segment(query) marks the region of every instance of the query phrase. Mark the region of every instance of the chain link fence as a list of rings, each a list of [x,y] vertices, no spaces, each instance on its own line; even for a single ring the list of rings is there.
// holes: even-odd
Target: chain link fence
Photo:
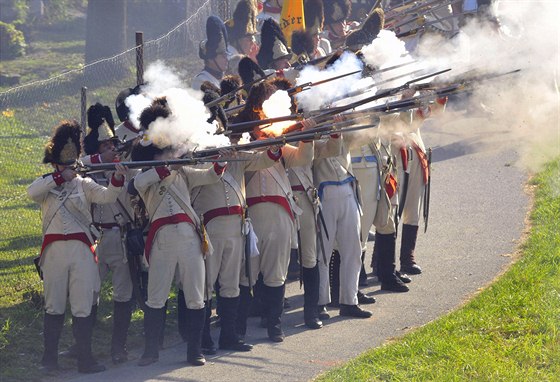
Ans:
[[[38,81],[10,89],[0,94],[0,189],[0,297],[0,308],[7,308],[38,295],[41,285],[33,264],[33,259],[39,252],[42,237],[40,225],[41,219],[38,207],[27,197],[26,188],[36,177],[50,171],[42,163],[44,146],[54,127],[63,119],[81,120],[81,95],[83,87],[87,87],[87,106],[98,102],[111,107],[116,118],[114,107],[116,95],[123,89],[136,86],[136,47],[114,56],[88,65],[80,69],[69,71],[46,80]],[[161,59],[182,74],[186,84],[201,68],[201,62],[198,56],[198,42],[206,38],[205,25],[207,17],[215,13],[225,20],[231,15],[230,1],[206,0],[191,0],[186,2],[186,19],[163,36],[143,44],[144,68]],[[0,330],[9,319],[9,313],[0,311]]]

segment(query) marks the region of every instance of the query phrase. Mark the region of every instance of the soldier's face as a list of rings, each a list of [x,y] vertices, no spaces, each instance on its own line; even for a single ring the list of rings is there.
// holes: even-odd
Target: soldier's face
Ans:
[[[99,153],[102,154],[105,152],[109,151],[113,151],[115,147],[113,142],[111,141],[105,141],[99,144]]]
[[[227,56],[224,52],[223,54],[218,54],[214,60],[216,64],[218,70],[224,72],[228,69],[228,61]]]
[[[256,58],[259,48],[257,44],[255,36],[245,36],[240,39],[239,40],[239,44],[241,52],[241,53],[246,55],[253,59]]]
[[[275,70],[287,69],[288,68],[291,66],[288,58],[282,58],[274,61],[273,64]]]

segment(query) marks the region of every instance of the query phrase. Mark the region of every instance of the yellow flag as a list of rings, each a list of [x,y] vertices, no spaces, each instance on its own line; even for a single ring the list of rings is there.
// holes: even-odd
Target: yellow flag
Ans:
[[[291,47],[291,36],[293,31],[300,30],[304,30],[305,28],[304,11],[303,0],[284,0],[281,13],[280,22],[280,26],[289,46]]]

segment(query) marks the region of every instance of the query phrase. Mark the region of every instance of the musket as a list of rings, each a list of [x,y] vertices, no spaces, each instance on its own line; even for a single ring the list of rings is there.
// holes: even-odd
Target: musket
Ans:
[[[186,158],[163,160],[137,161],[127,162],[116,162],[104,163],[88,164],[88,165],[78,162],[74,169],[79,172],[91,173],[94,172],[114,170],[116,165],[120,164],[131,169],[145,168],[174,165],[197,165],[195,164],[210,162],[210,163],[226,161],[241,161],[244,159],[232,158],[224,158],[216,159],[198,158],[184,157]],[[215,154],[218,155],[219,151]],[[215,149],[220,151],[221,149]]]
[[[394,88],[381,90],[374,95],[347,105],[332,108],[319,114],[319,117],[338,114],[345,111],[350,110],[363,105],[379,99],[388,97],[396,94],[406,89],[410,88],[411,85],[415,83],[438,75],[447,72],[452,69],[446,69],[423,76],[417,78],[409,81],[402,85]],[[383,111],[383,109],[379,109],[378,111]]]
[[[255,84],[261,82],[276,73],[272,72],[256,79],[247,84],[242,85],[222,96],[216,99],[205,104],[206,108],[210,108],[219,104],[223,102],[226,102],[234,98],[238,92],[244,89],[248,89]]]
[[[397,35],[398,38],[407,37],[413,35],[414,35],[423,30],[427,27],[455,17],[457,17],[457,15],[451,15],[429,22],[427,22],[416,28],[410,30],[406,32],[401,33]]]
[[[336,98],[331,101],[332,103],[348,98],[350,98],[361,95],[369,90],[382,84],[389,83],[401,78],[414,75],[424,71],[423,69],[419,69],[412,72],[407,73],[397,76],[378,82],[369,85],[364,87],[350,92],[343,96]]]
[[[428,225],[429,213],[429,209],[431,189],[431,174],[432,152],[432,148],[430,147],[427,154],[428,168],[428,177],[427,182],[425,186],[424,199],[423,213],[424,223],[424,233],[426,233]]]
[[[393,20],[400,17],[404,16],[430,6],[433,4],[441,2],[441,0],[432,0],[424,3],[420,3],[391,15],[388,15],[386,19],[385,18],[385,23],[388,24]],[[391,9],[386,11],[387,13],[391,11]],[[397,8],[396,6],[395,8],[391,8],[393,9]]]
[[[423,14],[419,14],[419,12],[413,14],[412,17],[407,20],[404,21],[399,23],[400,24],[393,25],[387,28],[391,30],[402,27],[403,26],[412,22],[420,20],[419,19],[419,17],[421,17],[429,13],[432,13],[437,19],[437,17],[433,12],[443,7],[448,6],[463,0],[452,0],[446,2],[442,4],[440,4],[427,10],[423,11]],[[455,17],[460,15],[454,14]],[[409,12],[407,12],[406,15],[409,15]]]
[[[314,82],[309,82],[299,85],[293,87],[287,90],[289,96],[290,95],[291,96],[298,93],[311,88],[312,87],[316,86],[336,80],[342,78],[362,72],[362,69],[351,72],[322,80]]]
[[[406,7],[417,1],[418,0],[405,0],[407,1],[402,1],[401,4],[399,4],[385,10],[384,11],[384,12],[388,19],[393,17],[393,15],[390,15],[390,12],[392,12],[396,9]],[[400,12],[394,13],[397,14],[403,11],[398,11]]]
[[[336,134],[369,128],[378,126],[375,124],[367,124],[344,129],[332,129],[324,128],[320,130],[311,129],[307,131],[299,132],[298,134],[288,135],[281,135],[276,137],[259,140],[244,144],[232,145],[214,149],[209,149],[194,151],[193,150],[191,159],[195,159],[215,156],[219,154],[221,150],[226,149],[236,151],[251,150],[278,145],[283,145],[289,143],[310,140],[315,140],[322,139],[324,135]],[[226,161],[229,159],[220,159],[220,161]]]
[[[236,133],[241,132],[252,132],[253,128],[258,126],[265,125],[278,122],[294,120],[299,120],[303,119],[303,114],[298,113],[285,116],[278,117],[238,123],[230,124],[227,125],[227,129],[224,133],[225,135],[229,135],[234,132]]]
[[[224,112],[228,115],[230,115],[241,109],[245,106],[245,104],[241,104],[230,108],[225,109]]]
[[[313,66],[319,64],[324,61],[328,60],[330,58],[335,54],[331,52],[331,54],[321,57],[311,60],[304,62],[298,62],[293,68],[296,70],[302,70],[304,67],[309,66]]]

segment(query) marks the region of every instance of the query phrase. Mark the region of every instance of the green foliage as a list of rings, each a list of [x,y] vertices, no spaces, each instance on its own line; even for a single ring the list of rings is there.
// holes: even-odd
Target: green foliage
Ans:
[[[45,5],[45,11],[46,21],[49,23],[64,21],[66,21],[70,18],[71,10],[79,9],[80,10],[84,10],[87,5],[87,0],[49,0]]]
[[[20,24],[24,24],[26,21],[29,9],[28,2],[25,0],[2,0],[0,3],[0,21],[8,23]]]
[[[12,24],[8,24],[0,21],[0,59],[12,59],[24,55],[26,46],[25,38],[22,32],[16,29],[16,27]]]
[[[523,247],[522,257],[495,283],[462,308],[390,344],[367,352],[351,362],[320,377],[318,381],[529,381],[557,381],[560,374],[560,212],[560,162],[556,161],[531,181],[537,186],[535,206],[531,216],[532,227],[529,237]]]

